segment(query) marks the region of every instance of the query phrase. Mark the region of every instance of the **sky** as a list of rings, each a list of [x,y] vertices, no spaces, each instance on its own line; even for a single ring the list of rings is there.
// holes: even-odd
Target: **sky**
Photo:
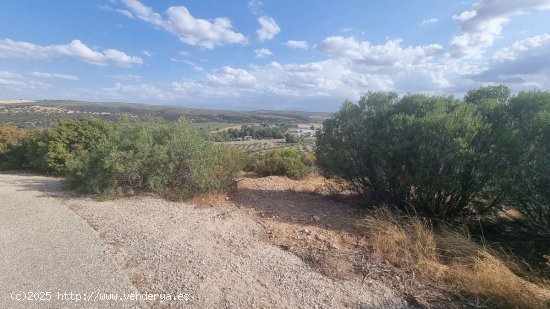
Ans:
[[[1,0],[0,5],[0,99],[63,99],[114,102],[130,102],[241,110],[276,109],[319,111],[336,111],[346,99],[355,101],[370,91],[394,91],[400,94],[415,93],[462,96],[470,89],[493,84],[505,84],[515,92],[522,90],[550,90],[550,0],[485,0],[471,1],[449,0],[368,0],[233,0],[229,1],[209,0],[89,0],[85,1],[63,0]]]

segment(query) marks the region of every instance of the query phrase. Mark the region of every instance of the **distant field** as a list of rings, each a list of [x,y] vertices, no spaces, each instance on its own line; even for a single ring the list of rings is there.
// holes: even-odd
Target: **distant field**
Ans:
[[[315,144],[315,138],[307,138],[302,142],[294,144],[285,142],[285,139],[276,139],[260,140],[242,141],[238,141],[224,142],[223,144],[233,148],[238,149],[244,152],[251,153],[261,153],[272,149],[288,147],[295,147],[299,148],[303,152],[313,152]]]
[[[228,129],[233,129],[240,130],[242,126],[242,124],[231,124],[225,127],[219,128],[219,132],[220,131],[224,132],[230,130]]]
[[[14,100],[5,100],[0,106],[0,123],[11,123],[24,127],[53,127],[59,119],[76,119],[94,117],[110,120],[116,120],[127,116],[142,118],[159,117],[169,121],[174,121],[184,116],[196,123],[209,123],[202,127],[208,127],[214,130],[239,124],[255,123],[278,124],[302,124],[307,123],[318,124],[331,115],[329,113],[294,111],[240,111],[195,109],[173,106],[167,106],[125,103],[100,103],[77,101],[56,101],[48,100],[29,102]]]
[[[236,126],[234,123],[220,122],[203,122],[199,123],[195,124],[200,128],[205,130],[206,131],[212,131],[225,130],[223,129],[229,127],[233,126]],[[239,127],[240,127],[240,125],[236,125]]]
[[[31,100],[13,99],[2,99],[4,100],[0,100],[0,104],[7,104],[24,103],[28,103],[35,102]]]

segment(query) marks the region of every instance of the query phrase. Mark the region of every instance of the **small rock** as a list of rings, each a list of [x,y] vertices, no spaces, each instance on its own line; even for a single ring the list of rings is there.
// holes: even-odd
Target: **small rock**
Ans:
[[[318,222],[318,220],[319,222],[321,218],[318,216],[314,215],[313,217],[314,221]]]

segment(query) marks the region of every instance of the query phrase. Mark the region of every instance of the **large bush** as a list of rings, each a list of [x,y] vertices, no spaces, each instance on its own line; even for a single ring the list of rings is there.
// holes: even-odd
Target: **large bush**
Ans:
[[[46,170],[50,173],[58,175],[63,175],[67,172],[65,164],[70,159],[78,152],[87,149],[95,145],[112,133],[113,123],[97,119],[91,118],[80,120],[59,120],[57,128],[49,130],[46,134],[47,146],[47,152],[45,156]]]
[[[362,193],[368,193],[385,202],[403,207],[413,207],[417,211],[433,217],[448,218],[494,210],[510,197],[509,190],[514,184],[509,180],[514,173],[513,168],[521,168],[520,163],[536,164],[533,160],[524,157],[526,144],[520,128],[511,119],[516,113],[507,96],[510,92],[504,87],[489,87],[470,92],[464,101],[448,97],[432,97],[421,95],[408,95],[400,99],[393,93],[370,93],[357,104],[346,102],[340,111],[324,123],[324,128],[318,135],[316,154],[318,164],[326,174],[347,179]],[[548,144],[548,139],[538,138],[539,143]],[[547,123],[543,112],[541,121]],[[536,125],[538,133],[543,125]],[[512,99],[519,100],[524,94]],[[549,148],[534,147],[541,150]],[[544,97],[549,94],[537,94]]]
[[[303,153],[295,147],[288,147],[286,148],[280,148],[269,151],[260,157],[255,164],[255,171],[262,176],[269,176],[273,175],[284,176],[295,179],[299,179],[305,177],[309,172],[309,167],[306,163],[306,159]]]
[[[47,130],[36,130],[20,129],[6,125],[1,127],[0,132],[0,168],[21,169],[27,169],[48,174],[63,176],[66,172],[65,162],[73,157],[76,152],[84,150],[96,144],[107,136],[113,127],[112,123],[97,119],[85,119],[81,120],[60,120],[57,127]]]
[[[523,92],[512,98],[508,107],[508,111],[514,136],[514,140],[506,142],[508,155],[513,159],[509,171],[510,177],[505,178],[509,192],[510,203],[533,221],[543,228],[550,230],[550,92]]]
[[[15,169],[20,169],[23,165],[25,161],[24,148],[25,142],[29,139],[33,132],[27,129],[19,128],[9,124],[0,125],[0,170]]]
[[[81,191],[106,196],[126,195],[141,191],[156,193],[165,198],[176,200],[187,198],[199,193],[227,191],[235,185],[234,178],[240,167],[239,158],[230,150],[223,146],[205,141],[203,134],[190,123],[184,120],[169,124],[161,120],[137,123],[125,122],[119,124],[108,138],[100,141],[92,149],[81,151],[67,163],[68,173],[65,180],[68,185]]]

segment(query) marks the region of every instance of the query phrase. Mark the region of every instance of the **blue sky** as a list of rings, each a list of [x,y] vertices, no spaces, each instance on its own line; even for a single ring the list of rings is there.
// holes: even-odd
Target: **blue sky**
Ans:
[[[515,90],[550,89],[550,0],[406,1],[325,0],[321,1],[261,0],[226,1],[203,0],[199,1],[108,0],[86,1],[58,0],[45,1],[25,0],[2,0],[0,4],[0,98],[51,99],[70,99],[94,101],[117,101],[180,105],[194,107],[236,109],[289,109],[335,111],[345,99],[356,100],[367,91],[395,91],[401,94],[412,92],[462,96],[468,89],[491,84],[506,84]]]

